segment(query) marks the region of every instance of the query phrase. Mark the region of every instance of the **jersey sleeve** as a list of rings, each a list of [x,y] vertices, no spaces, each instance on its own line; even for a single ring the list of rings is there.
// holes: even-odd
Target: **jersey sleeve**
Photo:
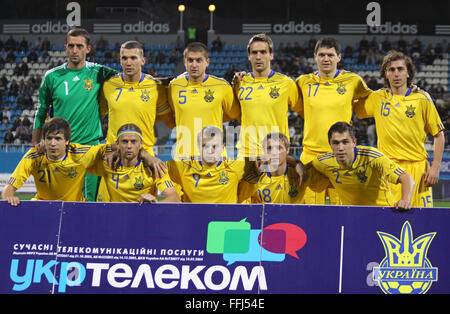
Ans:
[[[255,194],[257,190],[258,184],[257,186],[258,180],[258,175],[252,167],[246,166],[246,161],[242,160],[235,160],[230,163],[229,168],[235,173],[236,173],[239,181],[238,186],[238,190],[237,188],[238,193],[237,197],[238,203],[241,203],[249,198]]]
[[[422,93],[425,95],[426,99],[423,100],[424,103],[423,108],[424,112],[423,114],[425,125],[425,131],[433,136],[435,136],[441,131],[445,130],[445,128],[442,122],[438,112],[431,98],[428,94],[429,93]]]
[[[156,117],[155,122],[163,122],[167,127],[171,129],[175,127],[176,122],[175,124],[174,110],[168,100],[168,88],[160,83],[157,88],[158,90],[158,100],[156,106]]]
[[[355,90],[354,88],[354,93],[353,98],[355,99],[359,99],[368,97],[372,92],[372,90],[371,90],[360,76],[357,76]]]
[[[112,152],[111,144],[99,144],[101,145],[92,146],[89,150],[86,155],[81,158],[80,163],[84,165],[89,174],[95,174],[99,176],[104,176],[107,172],[107,166],[104,161],[104,156]]]
[[[175,112],[174,107],[173,97],[172,92],[173,94],[174,86],[170,84],[169,85],[167,88],[167,100],[170,107],[173,112]]]
[[[119,73],[121,73],[120,72],[109,67],[104,65],[99,65],[100,67],[100,73],[99,77],[100,83],[103,83],[113,76]]]
[[[376,92],[372,92],[367,98],[362,98],[357,101],[353,103],[353,111],[355,112],[359,119],[369,118],[374,117],[375,108],[377,104],[377,101],[378,97]]]
[[[36,150],[32,147],[27,153],[20,161],[16,168],[15,169],[8,182],[8,184],[12,185],[15,189],[19,189],[26,181],[29,177],[33,169],[34,165],[33,158],[37,155]]]
[[[76,161],[85,167],[85,168],[89,168],[93,166],[98,162],[102,162],[103,160],[103,156],[108,152],[112,152],[112,151],[109,144],[99,144],[101,145],[89,146],[82,146],[88,148],[84,154]]]
[[[288,97],[288,104],[290,109],[298,112],[299,100],[300,96],[299,95],[299,90],[297,84],[293,80],[289,80],[288,89],[289,96]]]
[[[103,160],[104,159],[97,159],[92,165],[86,169],[88,173],[92,175],[94,174],[98,176],[104,176],[108,173],[107,172],[106,170],[107,166]]]
[[[295,83],[297,90],[298,94],[298,98],[297,103],[293,106],[292,110],[296,111],[297,112],[302,116],[300,117],[304,117],[304,106],[302,93],[301,88],[302,80],[302,76],[301,76],[296,79]]]
[[[231,86],[227,84],[224,88],[223,92],[224,94],[222,108],[223,106],[224,118],[224,122],[236,119],[240,116],[241,112],[240,106]]]
[[[184,162],[180,161],[171,160],[166,162],[167,172],[172,181],[180,185],[182,184],[181,178],[182,172],[183,163]]]
[[[171,111],[170,106],[168,102],[167,87],[166,87],[162,84],[157,84],[157,91],[158,95],[157,106],[157,113],[156,111],[157,116],[159,115],[163,115],[168,113]]]
[[[101,120],[104,120],[105,118],[108,114],[109,109],[108,108],[108,103],[105,94],[106,84],[108,84],[106,81],[100,89],[98,97],[99,101],[100,115]]]
[[[169,188],[173,188],[177,189],[174,182],[172,181],[170,176],[168,172],[167,172],[162,176],[164,177],[156,179],[156,185],[159,191],[162,192],[167,189]],[[177,192],[178,194],[178,189]]]
[[[306,181],[303,186],[308,187],[315,192],[320,192],[331,186],[331,184],[327,176],[323,166],[316,157],[312,162],[305,166],[307,170],[308,176]]]
[[[39,88],[38,98],[39,104],[38,108],[35,115],[34,125],[34,129],[42,129],[46,119],[49,107],[52,102],[51,78],[47,73],[46,73]]]
[[[384,155],[381,156],[372,160],[371,165],[379,170],[379,171],[382,175],[382,177],[386,178],[388,182],[395,184],[397,184],[399,179],[400,175],[406,172],[404,169]]]

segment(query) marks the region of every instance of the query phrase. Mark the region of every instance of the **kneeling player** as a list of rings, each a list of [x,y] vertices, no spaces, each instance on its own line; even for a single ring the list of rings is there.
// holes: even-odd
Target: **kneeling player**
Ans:
[[[86,168],[93,164],[99,153],[100,146],[90,146],[70,143],[71,133],[71,129],[69,123],[64,119],[59,117],[55,117],[46,122],[43,128],[43,135],[45,152],[41,152],[32,147],[21,160],[12,175],[2,194],[2,198],[8,201],[11,205],[16,206],[20,203],[19,198],[15,196],[15,192],[23,185],[30,175],[34,177],[37,193],[33,200],[87,201],[83,194],[83,185]]]
[[[166,172],[161,178],[156,178],[155,174],[151,175],[145,166],[140,154],[143,146],[142,134],[139,128],[133,124],[125,124],[118,129],[116,143],[120,157],[120,163],[117,169],[110,168],[104,160],[97,160],[94,166],[88,169],[89,173],[94,173],[104,178],[106,189],[99,191],[97,201],[108,202],[155,202],[157,197],[157,189],[161,192],[164,198],[161,202],[179,202],[180,199],[174,184]],[[106,147],[102,153],[104,157],[107,153]]]
[[[287,159],[290,147],[288,138],[283,133],[269,133],[264,139],[262,144],[264,151],[266,161],[262,163],[259,167],[261,174],[258,180],[257,187],[257,192],[251,197],[251,203],[302,203],[305,191],[304,187],[299,184],[298,174],[295,168],[288,165]]]
[[[312,161],[312,167],[308,170],[314,175],[307,180],[317,180],[318,176],[313,174],[316,172],[324,176],[336,189],[343,204],[348,205],[389,206],[393,206],[398,209],[410,209],[414,186],[414,180],[409,174],[375,148],[363,146],[356,146],[356,140],[352,126],[345,122],[337,122],[329,129],[328,136],[332,152],[318,156]],[[394,199],[389,184],[401,184],[402,195],[400,200],[394,203]]]
[[[244,161],[223,159],[223,134],[221,129],[215,126],[207,126],[200,131],[197,137],[197,141],[201,156],[193,160],[173,160],[167,163],[170,176],[174,181],[182,187],[183,193],[183,202],[202,203],[237,203],[248,198],[253,192],[251,184],[241,188],[240,185],[241,180],[249,180],[252,176],[256,179],[256,174],[245,174],[244,168],[245,164]]]

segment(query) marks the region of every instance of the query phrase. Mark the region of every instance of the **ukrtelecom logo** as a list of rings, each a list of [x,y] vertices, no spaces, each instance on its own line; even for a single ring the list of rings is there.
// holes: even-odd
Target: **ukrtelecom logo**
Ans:
[[[297,259],[299,258],[296,252],[302,248],[306,243],[307,239],[306,233],[299,227],[295,225],[287,223],[279,223],[270,225],[262,229],[251,229],[251,225],[245,219],[238,221],[213,221],[209,223],[207,237],[207,252],[211,254],[223,254],[223,259],[228,262],[227,266],[237,262],[257,262],[261,261],[280,262],[284,261],[287,254]]]
[[[386,256],[381,262],[379,267],[374,267],[373,275],[375,280],[379,282],[379,286],[385,294],[423,294],[427,292],[433,281],[437,281],[438,273],[438,269],[432,266],[427,257],[427,252],[431,242],[436,234],[435,232],[424,234],[413,240],[412,228],[410,224],[407,220],[403,225],[400,240],[390,234],[383,232],[377,232],[383,244],[385,250]]]

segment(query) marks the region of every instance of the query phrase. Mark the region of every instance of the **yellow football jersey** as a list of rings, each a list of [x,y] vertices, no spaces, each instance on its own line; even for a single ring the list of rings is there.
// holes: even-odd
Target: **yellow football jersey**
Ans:
[[[278,72],[272,71],[268,77],[254,77],[253,73],[249,73],[244,76],[240,82],[236,83],[233,87],[241,107],[241,121],[240,138],[238,144],[239,156],[244,157],[254,157],[263,155],[262,141],[267,134],[273,132],[279,132],[285,135],[289,138],[289,130],[287,114],[289,109],[297,111],[299,93],[294,81],[289,77]]]
[[[301,160],[304,164],[308,163],[315,157],[330,151],[328,139],[328,132],[330,127],[336,122],[343,121],[350,123],[352,117],[353,107],[353,100],[367,97],[371,91],[367,86],[361,77],[354,73],[342,70],[337,72],[334,78],[323,78],[317,73],[302,75],[295,81],[299,88],[301,99],[298,107],[298,111],[304,119],[304,127],[303,150],[305,154],[302,153]]]
[[[239,182],[244,178],[244,162],[236,160],[222,160],[215,166],[205,166],[199,160],[183,161],[178,161],[172,160],[167,163],[168,172],[173,181],[181,186],[183,193],[183,202],[202,203],[238,203],[238,188]]]
[[[197,148],[197,135],[203,128],[210,125],[219,127],[222,130],[224,119],[234,119],[239,117],[240,113],[239,105],[236,100],[231,86],[226,80],[207,74],[202,82],[190,82],[188,75],[181,75],[171,81],[168,88],[168,100],[172,110],[175,114],[175,120],[177,135],[176,157],[187,158],[194,156],[199,156],[199,152]]]
[[[115,143],[118,129],[123,125],[128,123],[132,123],[136,125],[141,129],[143,137],[143,148],[153,155],[152,147],[155,143],[154,124],[157,117],[166,114],[170,111],[170,107],[167,102],[167,91],[160,81],[147,74],[143,73],[140,82],[128,82],[123,80],[123,73],[114,76],[104,83],[99,96],[101,116],[103,119],[108,114],[108,129],[106,139],[106,143]]]
[[[93,164],[99,157],[103,145],[91,146],[70,143],[65,156],[60,160],[52,160],[48,159],[45,153],[37,152],[35,148],[31,148],[24,156],[19,163],[12,175],[8,183],[17,189],[21,187],[31,174],[33,175],[37,192],[35,199],[40,200],[84,201],[86,201],[82,193],[84,178],[87,168]]]
[[[251,203],[276,203],[280,204],[284,203],[291,204],[299,204],[303,203],[303,198],[305,190],[304,186],[299,187],[299,179],[294,167],[286,167],[286,170],[284,174],[280,176],[273,176],[269,173],[262,173],[259,178],[257,186],[258,188],[256,193],[252,196]]]
[[[89,173],[101,176],[104,183],[105,188],[98,191],[97,202],[137,202],[140,196],[141,195],[147,193],[157,196],[157,189],[161,192],[168,188],[175,187],[167,172],[163,177],[158,179],[153,175],[151,177],[140,159],[134,167],[124,167],[120,165],[116,170],[114,170],[107,166],[103,160],[98,160],[94,166],[88,169]]]
[[[355,111],[360,118],[374,117],[375,121],[378,143],[378,149],[389,158],[395,161],[422,161],[428,157],[425,147],[426,138],[428,134],[434,136],[445,129],[434,104],[429,94],[423,91],[419,92],[411,92],[410,88],[405,96],[393,95],[390,89],[380,89],[369,96],[364,103],[364,106],[356,106]]]
[[[343,205],[391,206],[394,204],[393,197],[389,184],[396,184],[400,175],[405,171],[375,148],[363,146],[357,146],[354,151],[355,157],[354,161],[350,167],[346,168],[338,164],[333,154],[329,153],[321,155],[313,160],[311,171],[316,171],[328,178],[330,183],[334,186],[338,193]]]

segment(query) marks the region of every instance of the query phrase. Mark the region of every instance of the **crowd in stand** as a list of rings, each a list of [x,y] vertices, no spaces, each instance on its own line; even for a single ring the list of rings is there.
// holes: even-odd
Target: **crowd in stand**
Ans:
[[[0,41],[0,70],[4,68],[6,63],[17,63],[13,75],[17,77],[26,76],[27,80],[21,79],[20,81],[12,80],[4,73],[0,78],[0,120],[3,125],[8,125],[8,129],[2,139],[4,143],[27,144],[31,142],[32,122],[33,116],[11,114],[19,108],[22,113],[26,110],[32,111],[34,107],[33,96],[39,88],[42,77],[35,75],[28,76],[30,70],[29,64],[34,62],[47,63],[49,69],[57,65],[52,62],[49,52],[52,45],[48,39],[38,37],[33,44],[24,39],[16,40],[11,36],[4,41]],[[431,65],[437,59],[442,59],[445,53],[450,53],[450,44],[444,41],[433,44],[423,44],[417,38],[409,42],[402,37],[398,40],[392,41],[387,37],[380,43],[375,36],[370,40],[364,37],[357,44],[343,46],[342,59],[339,68],[352,71],[352,66],[345,63],[345,59],[356,58],[356,64],[379,66],[385,54],[392,49],[400,50],[410,56],[419,72],[424,65]],[[302,74],[313,72],[313,67],[307,59],[312,58],[316,39],[312,37],[304,42],[280,43],[276,48],[275,55],[272,65],[272,69],[295,78]],[[441,84],[429,84],[424,78],[414,80],[416,85],[430,94],[434,101],[446,129],[450,129],[450,107],[449,94]],[[355,116],[353,120],[359,144],[376,146],[376,134],[373,119],[360,120]],[[103,51],[102,60],[106,63],[119,63],[119,52],[120,44],[116,43],[113,49],[102,36],[94,45],[94,51]],[[152,64],[173,63],[179,61],[180,51],[175,48],[167,54],[162,51],[146,51],[147,62]],[[289,112],[289,121],[292,146],[301,146],[303,122],[301,117],[295,112]],[[364,75],[363,78],[371,89],[375,90],[384,87],[376,77]],[[231,82],[233,76],[236,71],[249,70],[249,64],[244,64],[242,69],[232,65],[225,74],[225,78]],[[220,51],[225,46],[219,37],[212,46],[214,51]],[[9,108],[4,96],[13,96],[15,100],[15,108]],[[26,52],[26,63],[22,58],[18,63],[17,52]],[[157,72],[153,69],[149,69],[151,75],[157,76]],[[450,148],[450,142],[446,134],[446,145]],[[92,53],[90,61],[95,61],[95,53]]]

